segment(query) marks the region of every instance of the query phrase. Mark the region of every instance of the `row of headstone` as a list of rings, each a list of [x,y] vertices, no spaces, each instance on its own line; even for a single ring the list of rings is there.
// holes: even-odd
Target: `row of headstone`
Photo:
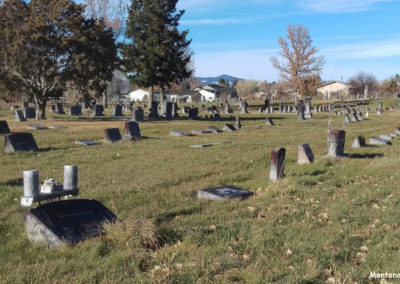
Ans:
[[[113,128],[105,129],[104,132],[104,137],[103,141],[106,143],[114,143],[123,140],[133,140],[141,138],[141,134],[139,125],[138,123],[134,121],[129,121],[131,122],[125,122],[124,129],[124,134],[122,137],[118,128]]]

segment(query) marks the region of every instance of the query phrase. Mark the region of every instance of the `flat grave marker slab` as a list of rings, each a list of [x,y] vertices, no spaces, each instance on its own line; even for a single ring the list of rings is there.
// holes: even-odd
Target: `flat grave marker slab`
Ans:
[[[378,137],[385,140],[389,140],[389,141],[394,138],[395,137],[393,137],[389,134],[383,134]]]
[[[102,226],[105,222],[115,222],[116,217],[112,212],[99,202],[94,200],[78,200],[67,200],[47,203],[39,206],[28,211],[24,214],[24,221],[28,237],[31,243],[42,243],[49,247],[58,247],[64,244],[73,245],[91,238],[99,236],[103,233]]]
[[[194,148],[206,148],[214,146],[211,144],[195,144],[193,145],[189,145],[189,147]]]
[[[184,130],[174,130],[170,131],[170,136],[176,136],[174,137],[179,136],[183,136],[187,134],[188,133]]]
[[[104,130],[104,142],[109,143],[114,143],[122,140],[122,137],[118,128],[109,128]]]
[[[383,138],[374,137],[370,137],[370,144],[373,145],[392,145],[392,144],[389,140],[381,139]]]
[[[75,144],[86,146],[90,146],[99,145],[101,144],[97,142],[92,140],[77,140],[76,139]]]
[[[212,132],[213,133],[219,133],[223,132],[222,130],[214,126],[209,126],[208,125],[207,130]]]
[[[31,133],[15,133],[5,136],[4,137],[4,142],[5,152],[26,151],[39,151],[39,149],[33,136]]]
[[[54,129],[65,129],[69,127],[64,126],[50,126],[47,128]]]
[[[192,130],[191,133],[194,134],[209,134],[214,133],[210,130]]]
[[[253,193],[247,190],[233,186],[221,186],[223,187],[209,188],[198,191],[198,199],[205,199],[216,200],[231,199],[235,198],[242,199],[242,200],[248,198],[253,195]]]
[[[10,132],[10,131],[7,121],[0,121],[0,134],[9,134]]]
[[[223,127],[223,131],[232,132],[238,130],[231,124],[225,124]]]
[[[209,144],[216,145],[230,144],[233,142],[229,141],[219,141],[217,142],[213,142]]]
[[[29,124],[27,127],[28,130],[39,130],[48,129],[48,127],[42,125],[36,124]]]

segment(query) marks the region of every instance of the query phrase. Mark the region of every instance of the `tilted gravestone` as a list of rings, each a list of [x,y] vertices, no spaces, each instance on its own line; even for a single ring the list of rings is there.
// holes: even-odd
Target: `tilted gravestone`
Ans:
[[[0,134],[9,134],[10,132],[10,131],[7,121],[0,121]]]
[[[363,147],[367,146],[366,145],[365,137],[361,136],[357,136],[354,140],[351,146],[351,148],[355,148],[355,149]]]
[[[4,142],[5,152],[26,151],[39,151],[39,149],[33,136],[31,133],[15,133],[5,136],[4,137]]]
[[[247,190],[243,189],[233,186],[223,186],[221,187],[204,189],[198,192],[198,199],[205,199],[216,200],[231,199],[235,198],[242,199],[242,200],[248,198],[253,195],[253,193]]]
[[[271,160],[270,173],[269,177],[271,181],[272,180],[282,179],[284,175],[285,154],[286,151],[285,148],[274,148],[271,153]]]
[[[223,127],[223,131],[232,132],[238,130],[231,124],[225,124]]]
[[[24,115],[24,117],[27,119],[35,119],[36,117],[36,112],[35,108],[31,107],[26,107],[23,109]]]
[[[122,109],[122,105],[116,104],[118,105],[114,105],[113,108],[112,115],[116,117],[117,116],[123,116]]]
[[[344,154],[345,138],[346,132],[343,130],[333,130],[328,133],[328,152],[327,156],[332,157],[340,157],[347,156]]]
[[[274,126],[274,123],[272,119],[270,118],[266,118],[265,125],[270,126]]]
[[[139,124],[136,122],[133,121],[129,122],[125,122],[124,130],[124,134],[123,139],[126,140],[130,140],[137,139],[141,138],[141,134]]]
[[[60,114],[65,114],[64,107],[63,109],[63,104],[61,103],[56,103],[54,107],[55,109],[55,113]]]
[[[143,122],[144,120],[144,112],[142,108],[141,107],[137,107],[133,109],[132,116],[131,120],[134,121],[139,122]]]
[[[314,159],[314,155],[308,143],[304,143],[304,144],[299,145],[298,150],[298,164],[300,165],[313,163]]]
[[[370,137],[370,141],[369,141],[371,145],[391,145],[392,143],[388,140],[376,137]]]
[[[117,142],[122,140],[122,137],[118,128],[109,128],[104,130],[104,142],[108,143],[112,143]]]
[[[77,105],[75,106],[71,106],[70,109],[70,115],[73,116],[77,116],[82,114],[82,107],[81,105]]]
[[[99,116],[104,116],[104,114],[103,113],[104,109],[103,105],[95,105],[93,111],[92,116],[98,117]]]
[[[66,200],[55,202],[46,203],[30,210],[24,214],[24,220],[28,238],[31,243],[40,244],[44,244],[49,247],[58,247],[64,244],[70,245],[74,245],[79,242],[105,234],[101,226],[105,223],[110,223],[115,222],[116,217],[112,212],[99,202],[95,200],[78,200]]]

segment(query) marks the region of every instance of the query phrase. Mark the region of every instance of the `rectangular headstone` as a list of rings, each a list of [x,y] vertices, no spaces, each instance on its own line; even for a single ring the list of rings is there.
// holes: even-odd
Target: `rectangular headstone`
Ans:
[[[282,179],[284,174],[285,154],[286,151],[285,148],[274,148],[271,153],[271,159],[270,176],[269,174],[270,180],[273,180]]]
[[[39,151],[39,149],[33,136],[31,133],[15,133],[5,136],[4,137],[4,142],[5,152],[26,151]]]
[[[198,199],[205,199],[216,200],[231,199],[235,198],[242,199],[242,200],[248,198],[253,195],[253,193],[247,190],[243,189],[233,186],[223,186],[221,187],[204,189],[198,192]]]
[[[313,163],[314,159],[314,155],[308,143],[304,143],[304,144],[299,145],[298,150],[298,164],[300,165]]]
[[[92,140],[77,140],[76,139],[75,144],[79,145],[88,146],[100,145],[101,144],[97,142]]]
[[[23,110],[17,110],[15,113],[16,121],[21,122],[26,121],[26,119],[22,111]]]
[[[31,243],[39,244],[43,244],[49,247],[58,247],[65,244],[72,245],[103,234],[102,226],[105,222],[110,223],[115,222],[116,216],[102,204],[95,200],[64,200],[62,201],[46,203],[30,210],[24,214],[24,219],[27,235]]]
[[[25,107],[24,110],[24,117],[27,119],[35,119],[36,117],[36,113],[35,108],[31,107]]]
[[[198,119],[198,114],[199,112],[198,108],[190,108],[189,113],[189,119],[195,120]]]
[[[9,134],[10,132],[10,131],[7,121],[0,121],[0,134]]]
[[[117,142],[122,140],[122,137],[118,128],[109,128],[104,130],[104,142],[108,143],[112,143]]]
[[[119,105],[115,105],[114,104],[113,109],[112,115],[115,116],[123,116],[122,109],[122,105],[121,105],[117,104]]]
[[[101,105],[95,105],[93,111],[92,116],[98,117],[99,116],[104,116],[103,112],[104,110],[104,109],[103,105],[99,104]]]
[[[64,107],[63,109],[63,104],[61,103],[56,103],[55,106],[55,112],[58,114],[65,114]]]
[[[144,120],[144,112],[142,108],[140,107],[136,107],[135,109],[134,107],[132,114],[132,119],[130,120],[138,122],[143,122]]]
[[[78,105],[74,106],[71,106],[70,109],[70,115],[73,116],[77,116],[82,114],[82,106]]]
[[[341,157],[345,156],[344,151],[345,142],[345,138],[346,132],[343,130],[332,130],[328,135],[328,152],[327,156],[332,157]]]
[[[139,126],[140,125],[136,122],[132,121],[130,122],[125,122],[124,131],[124,135],[123,139],[126,140],[130,140],[137,139],[141,138],[141,134]]]

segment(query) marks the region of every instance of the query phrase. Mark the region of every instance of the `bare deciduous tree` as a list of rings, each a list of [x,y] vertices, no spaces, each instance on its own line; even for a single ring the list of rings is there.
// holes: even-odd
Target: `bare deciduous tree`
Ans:
[[[300,91],[300,89],[308,89],[303,86],[310,77],[319,75],[325,63],[325,59],[324,56],[317,56],[318,50],[312,45],[312,41],[307,27],[291,25],[287,26],[287,38],[278,37],[278,43],[280,47],[279,54],[283,61],[274,56],[270,58],[272,64],[280,73],[281,78],[285,81],[290,83],[294,91]]]
[[[361,95],[364,94],[365,87],[368,86],[368,89],[371,93],[371,91],[375,91],[377,88],[377,81],[376,77],[372,74],[360,71],[358,73],[350,78],[349,79],[349,83],[350,83],[352,87],[352,91],[354,95],[359,94]]]

